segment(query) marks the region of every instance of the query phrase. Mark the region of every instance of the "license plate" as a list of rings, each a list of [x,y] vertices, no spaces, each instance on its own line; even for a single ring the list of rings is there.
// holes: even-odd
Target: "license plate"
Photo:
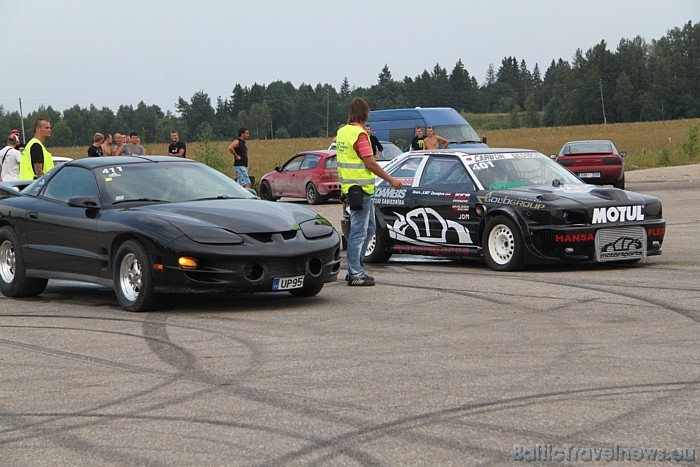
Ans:
[[[276,291],[281,290],[287,290],[299,288],[303,288],[304,276],[298,276],[294,277],[274,278],[273,283],[272,289]]]
[[[578,174],[580,178],[599,178],[601,177],[601,173],[599,172],[584,172]]]
[[[625,228],[607,229],[601,229],[596,234],[595,240],[596,252],[596,260],[601,262],[606,261],[632,260],[640,259],[646,257],[647,247],[647,239],[644,227],[623,227]]]

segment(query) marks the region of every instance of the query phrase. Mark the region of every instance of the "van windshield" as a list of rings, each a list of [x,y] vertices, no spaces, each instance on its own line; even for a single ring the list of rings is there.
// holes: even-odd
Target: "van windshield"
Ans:
[[[481,139],[475,131],[470,125],[461,124],[457,125],[438,125],[433,127],[436,134],[447,139],[452,143],[458,144],[475,143],[480,143]]]

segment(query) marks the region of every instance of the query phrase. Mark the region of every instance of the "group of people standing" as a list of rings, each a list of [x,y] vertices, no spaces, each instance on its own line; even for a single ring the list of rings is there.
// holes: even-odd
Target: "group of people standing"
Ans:
[[[45,119],[37,119],[34,124],[34,137],[22,148],[19,130],[12,130],[8,138],[7,145],[0,152],[0,181],[6,181],[32,180],[39,177],[53,168],[53,159],[51,154],[44,145],[45,140],[51,136],[52,129],[49,121]]]
[[[426,129],[427,135],[423,135],[423,128],[419,126],[415,128],[415,135],[411,142],[411,148],[414,150],[427,150],[440,149],[440,148],[444,149],[448,147],[450,142],[449,140],[441,136],[435,134],[432,126],[428,126]]]
[[[88,157],[97,157],[127,155],[137,155],[139,156],[148,155],[148,151],[142,146],[140,138],[137,132],[131,132],[130,135],[115,133],[114,138],[109,134],[95,133],[93,144],[87,148],[87,153]],[[172,142],[169,147],[168,152],[171,156],[186,158],[186,146],[184,142],[180,141],[179,134],[176,130],[172,130],[170,134]]]

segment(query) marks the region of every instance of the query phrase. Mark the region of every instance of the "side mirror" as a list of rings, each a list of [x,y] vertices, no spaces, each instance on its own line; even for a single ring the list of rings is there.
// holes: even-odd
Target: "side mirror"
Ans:
[[[558,156],[554,154],[550,155],[550,157],[551,159],[556,161],[556,160]]]
[[[76,207],[90,209],[97,209],[101,208],[101,204],[99,198],[96,196],[77,196],[71,197],[68,201],[68,205],[72,207]]]
[[[627,152],[626,151],[623,151],[619,152],[619,154],[621,157],[625,157],[627,156]]]
[[[277,166],[273,169],[277,172],[281,172],[281,167],[279,166]]]

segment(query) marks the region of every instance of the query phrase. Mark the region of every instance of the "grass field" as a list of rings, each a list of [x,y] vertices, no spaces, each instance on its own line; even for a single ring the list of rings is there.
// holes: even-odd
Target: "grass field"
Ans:
[[[638,123],[535,128],[481,131],[475,128],[491,147],[502,147],[535,149],[546,155],[557,154],[565,141],[592,139],[611,139],[620,151],[627,151],[626,166],[628,170],[643,168],[700,163],[700,143],[698,133],[700,126],[700,119]],[[326,149],[331,141],[325,137],[305,139],[258,140],[248,140],[249,170],[258,180],[297,152],[314,149]],[[232,156],[226,151],[230,141],[222,142],[187,142],[188,157],[199,160],[231,176],[232,172]],[[76,158],[86,157],[86,147],[52,148],[48,140],[48,146],[54,155]],[[167,144],[144,144],[150,154],[167,154]]]

